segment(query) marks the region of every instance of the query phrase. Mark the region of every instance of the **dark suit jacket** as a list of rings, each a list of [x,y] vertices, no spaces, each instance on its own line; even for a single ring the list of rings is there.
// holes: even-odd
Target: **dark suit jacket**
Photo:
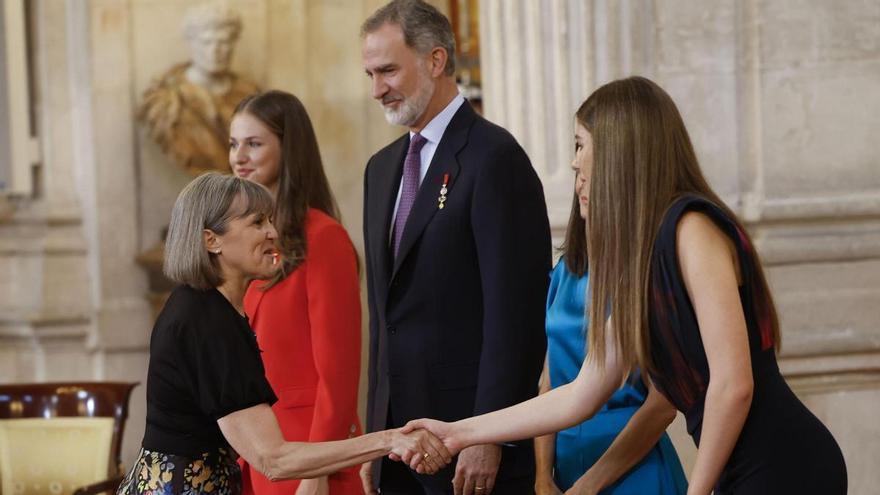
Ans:
[[[390,412],[392,426],[401,426],[411,419],[425,417],[453,421],[506,407],[535,396],[546,347],[544,325],[546,296],[551,266],[551,242],[542,186],[524,151],[507,131],[481,118],[466,101],[453,117],[438,146],[407,221],[396,261],[389,247],[391,221],[409,141],[408,133],[372,156],[365,171],[364,227],[370,320],[370,347],[367,428],[371,431],[386,429]],[[498,480],[534,474],[534,458],[530,441],[504,450]],[[444,209],[438,208],[441,186],[447,173],[449,186]],[[454,470],[446,468],[439,477],[451,479]]]

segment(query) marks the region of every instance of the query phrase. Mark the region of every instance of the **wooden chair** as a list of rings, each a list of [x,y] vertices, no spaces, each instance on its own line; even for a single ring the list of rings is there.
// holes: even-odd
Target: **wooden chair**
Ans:
[[[120,459],[122,435],[128,414],[128,403],[132,390],[138,383],[102,382],[66,382],[60,383],[10,384],[0,385],[0,495],[88,495],[117,490],[124,474]]]

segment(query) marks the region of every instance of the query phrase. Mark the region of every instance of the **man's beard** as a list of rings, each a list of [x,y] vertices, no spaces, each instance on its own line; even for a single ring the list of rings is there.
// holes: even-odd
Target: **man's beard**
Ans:
[[[428,76],[427,71],[419,70],[419,82],[417,92],[409,97],[402,99],[398,104],[396,109],[387,106],[383,106],[386,119],[390,124],[410,127],[417,122],[419,118],[423,115],[433,95],[435,89],[435,85],[432,79]]]

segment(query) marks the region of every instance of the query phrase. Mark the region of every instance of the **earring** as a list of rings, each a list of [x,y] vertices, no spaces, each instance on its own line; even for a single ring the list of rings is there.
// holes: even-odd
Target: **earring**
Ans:
[[[212,252],[215,254],[219,254],[222,252],[220,251],[222,250],[218,249]]]

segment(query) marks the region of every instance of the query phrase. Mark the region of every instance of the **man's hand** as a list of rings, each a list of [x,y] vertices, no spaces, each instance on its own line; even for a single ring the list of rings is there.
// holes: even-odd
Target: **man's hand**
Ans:
[[[462,450],[459,456],[453,481],[454,495],[487,495],[491,493],[494,485],[502,454],[500,445],[476,445]]]
[[[374,486],[372,476],[372,467],[373,461],[362,464],[360,471],[360,476],[362,483],[363,490],[366,495],[378,495],[378,492]],[[382,462],[380,461],[374,461],[377,462]]]
[[[329,487],[328,478],[326,476],[312,479],[302,479],[296,492],[296,495],[329,495]]]

